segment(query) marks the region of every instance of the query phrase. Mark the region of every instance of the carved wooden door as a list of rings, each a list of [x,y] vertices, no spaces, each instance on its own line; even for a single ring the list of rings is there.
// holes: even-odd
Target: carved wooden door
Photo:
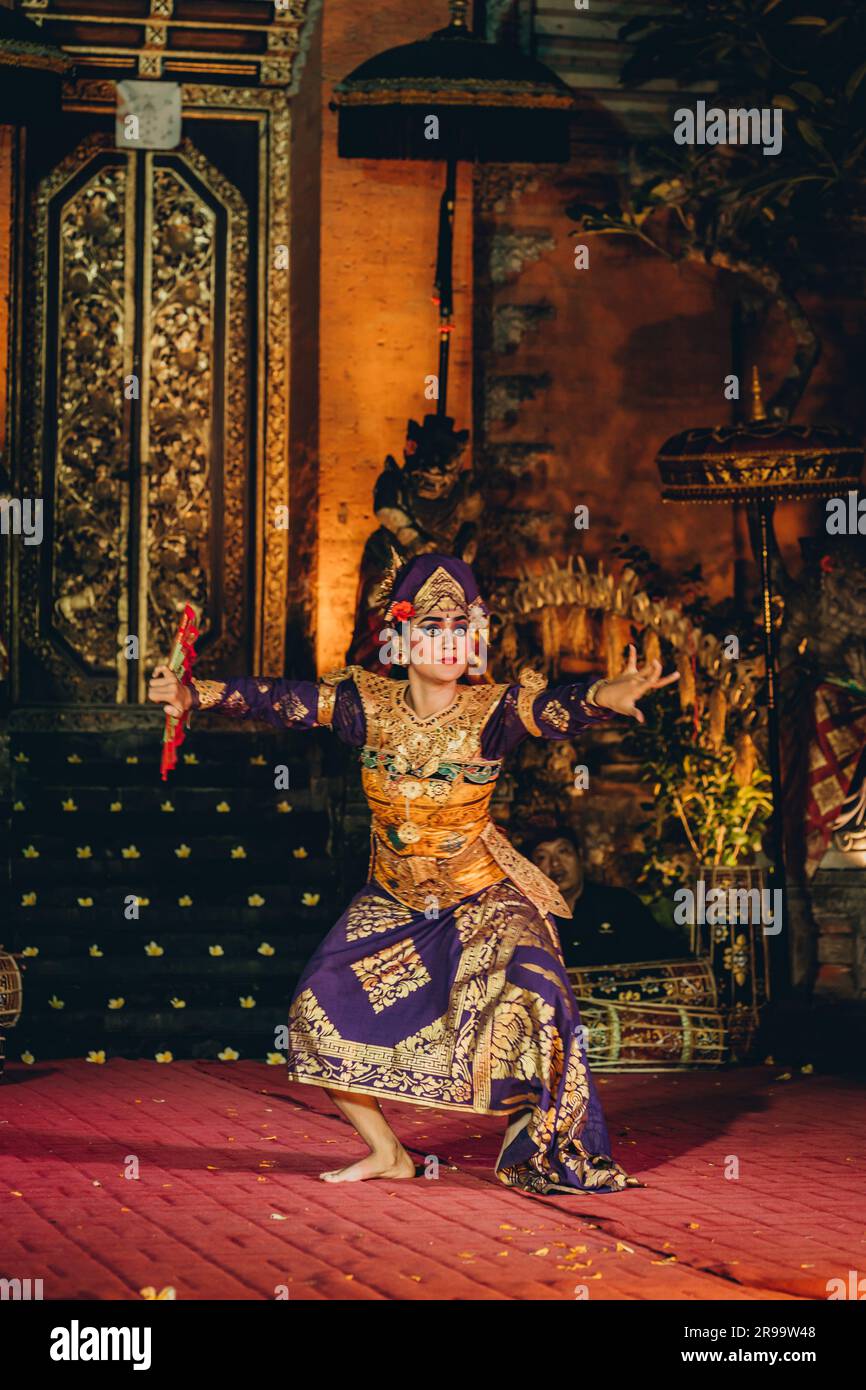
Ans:
[[[239,188],[188,139],[171,153],[117,151],[107,134],[89,133],[37,183],[27,258],[31,300],[26,329],[25,469],[27,496],[43,499],[44,535],[41,545],[20,548],[19,604],[20,701],[122,702],[142,700],[148,671],[168,651],[180,610],[189,601],[200,614],[209,661],[230,659],[243,648],[249,562],[249,241],[247,204]]]

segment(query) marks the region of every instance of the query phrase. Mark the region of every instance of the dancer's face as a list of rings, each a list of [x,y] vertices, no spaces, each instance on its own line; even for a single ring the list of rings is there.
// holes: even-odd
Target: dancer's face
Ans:
[[[412,665],[423,678],[440,683],[455,683],[466,671],[468,663],[468,619],[465,609],[443,607],[411,624]]]
[[[581,891],[583,884],[583,870],[582,857],[575,850],[570,841],[564,838],[558,838],[538,844],[532,854],[533,862],[553,881],[564,895]]]

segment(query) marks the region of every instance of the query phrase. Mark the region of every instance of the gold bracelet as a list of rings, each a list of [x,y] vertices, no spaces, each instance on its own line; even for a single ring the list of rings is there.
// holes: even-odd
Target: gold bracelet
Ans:
[[[586,704],[594,706],[599,709],[607,709],[608,707],[599,705],[595,698],[595,693],[609,681],[605,678],[601,678],[593,683],[589,688],[584,698]]]

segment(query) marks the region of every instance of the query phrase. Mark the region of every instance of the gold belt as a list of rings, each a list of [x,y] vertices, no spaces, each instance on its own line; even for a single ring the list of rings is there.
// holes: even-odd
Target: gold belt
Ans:
[[[443,856],[397,853],[381,840],[374,831],[372,837],[372,852],[370,874],[397,899],[414,910],[422,911],[430,907],[432,899],[439,908],[451,908],[468,896],[502,880],[506,875],[486,848],[481,837],[454,855]]]
[[[454,907],[465,898],[507,878],[517,886],[542,915],[552,914],[568,918],[571,912],[553,882],[514,848],[492,821],[488,821],[478,838],[453,856],[428,856],[395,852],[372,830],[370,875],[394,897],[415,911],[425,911],[435,906],[436,910]]]

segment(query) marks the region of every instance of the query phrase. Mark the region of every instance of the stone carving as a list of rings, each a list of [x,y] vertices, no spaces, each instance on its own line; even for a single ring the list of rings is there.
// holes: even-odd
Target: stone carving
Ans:
[[[555,248],[555,239],[551,234],[539,231],[521,233],[504,227],[495,233],[490,241],[490,280],[496,286],[520,275],[524,268]]]
[[[472,470],[463,469],[462,457],[469,437],[468,430],[455,431],[453,418],[426,415],[422,424],[409,420],[402,468],[390,454],[374,488],[374,510],[380,526],[367,541],[362,559],[359,598],[354,637],[347,660],[364,665],[376,661],[377,635],[381,624],[372,600],[394,551],[403,559],[425,552],[444,551],[472,563],[477,549],[477,520],[484,505]]]
[[[494,376],[488,378],[485,400],[485,423],[488,427],[497,422],[503,422],[509,427],[516,422],[519,404],[524,401],[533,399],[539,391],[548,389],[551,384],[551,376],[547,373],[539,374],[521,374]]]
[[[854,790],[846,797],[841,810],[833,825],[833,847],[839,854],[852,856],[857,856],[857,861],[862,867],[866,867],[866,767],[862,759],[854,780]]]
[[[478,168],[476,176],[476,207],[481,214],[501,213],[525,195],[536,191],[539,187],[537,166],[495,165],[481,164]]]
[[[510,353],[516,350],[527,333],[536,329],[541,322],[554,318],[556,312],[553,306],[545,303],[520,305],[506,304],[495,307],[493,314],[493,348],[496,353]]]

